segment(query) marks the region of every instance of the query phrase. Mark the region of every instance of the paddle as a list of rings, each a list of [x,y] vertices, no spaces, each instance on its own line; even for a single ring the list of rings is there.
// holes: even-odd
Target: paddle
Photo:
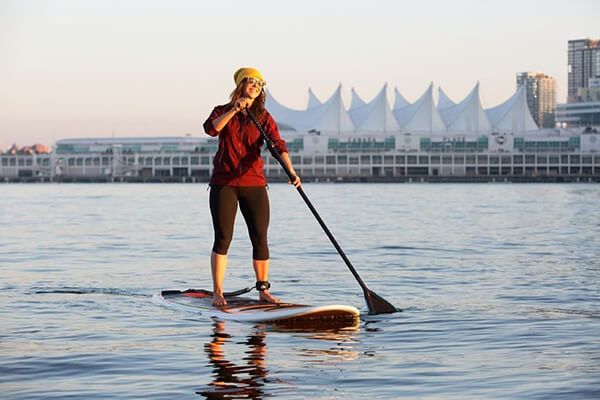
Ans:
[[[369,314],[373,315],[391,313],[402,311],[369,289],[361,278],[328,228],[311,202],[301,186],[297,188],[297,190],[318,222],[361,287],[369,310]],[[295,177],[286,165],[279,152],[274,146],[272,141],[260,125],[251,111],[246,109],[247,114],[258,129],[266,144],[271,153],[283,168],[290,180],[293,181]]]

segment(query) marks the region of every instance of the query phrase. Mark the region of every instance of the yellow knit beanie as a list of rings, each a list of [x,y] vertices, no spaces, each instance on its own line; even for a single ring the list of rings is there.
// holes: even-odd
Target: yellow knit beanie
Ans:
[[[239,69],[233,75],[236,86],[237,87],[243,80],[243,79],[251,77],[254,78],[264,81],[264,79],[261,74],[257,69],[248,67],[244,67]]]

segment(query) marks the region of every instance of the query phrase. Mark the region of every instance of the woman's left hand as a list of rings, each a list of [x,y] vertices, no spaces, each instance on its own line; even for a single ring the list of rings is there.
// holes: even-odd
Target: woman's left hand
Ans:
[[[293,185],[297,188],[301,186],[301,181],[300,177],[296,174],[294,174],[294,179],[292,180],[290,180],[287,182]]]

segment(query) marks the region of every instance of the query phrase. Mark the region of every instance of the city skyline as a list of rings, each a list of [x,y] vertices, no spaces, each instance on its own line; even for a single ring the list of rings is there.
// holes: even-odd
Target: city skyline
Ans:
[[[494,107],[514,93],[514,75],[521,71],[540,71],[558,80],[557,102],[566,102],[567,84],[567,40],[600,37],[600,32],[592,30],[600,8],[598,2],[579,0],[566,4],[556,1],[545,2],[542,10],[534,1],[481,4],[473,1],[409,3],[381,1],[366,7],[360,1],[292,4],[266,1],[220,5],[186,1],[169,2],[159,1],[8,1],[0,2],[0,52],[4,58],[0,70],[0,132],[0,149],[5,150],[12,142],[27,146],[37,142],[51,145],[61,137],[203,135],[201,125],[214,105],[224,103],[233,87],[231,75],[238,66],[252,65],[262,70],[276,99],[296,108],[305,108],[309,88],[324,101],[341,81],[344,87],[344,102],[348,108],[352,86],[364,100],[369,100],[388,82],[390,102],[395,85],[409,101],[413,102],[432,81],[454,100],[461,100],[479,80],[484,108]]]

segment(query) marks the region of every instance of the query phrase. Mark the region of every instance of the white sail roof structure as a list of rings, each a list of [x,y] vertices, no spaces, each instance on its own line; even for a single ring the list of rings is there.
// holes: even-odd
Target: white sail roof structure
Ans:
[[[297,110],[286,107],[275,100],[271,94],[267,91],[266,107],[280,126],[292,128],[297,131],[306,131],[314,129],[323,132],[352,132],[355,130],[352,121],[344,107],[341,95],[341,83],[331,97],[326,101],[320,105],[306,110]]]
[[[360,98],[353,88],[351,106],[347,111],[344,106],[341,94],[341,83],[327,101],[321,102],[310,88],[308,91],[307,109],[299,110],[289,108],[280,103],[267,91],[266,107],[274,117],[282,131],[308,132],[314,130],[327,134],[334,133],[372,134],[409,132],[446,135],[456,133],[488,134],[494,132],[540,132],[527,105],[525,89],[520,88],[507,100],[498,106],[483,110],[481,103],[478,82],[462,101],[456,103],[449,98],[442,89],[438,88],[439,97],[436,105],[433,99],[433,82],[413,104],[407,101],[395,87],[394,94],[394,109],[390,109],[387,94],[387,83],[368,104]]]
[[[396,87],[394,89],[394,103],[393,108],[394,110],[408,106],[410,103],[404,98]]]
[[[448,131],[461,132],[475,132],[482,133],[491,131],[492,127],[481,105],[479,90],[479,81],[472,90],[460,103],[440,110],[440,113],[447,127]]]
[[[440,86],[439,88],[438,86],[438,110],[440,110],[448,108],[456,105],[456,103],[449,98],[445,93]]]
[[[357,93],[354,88],[351,88],[351,101],[349,109],[349,111],[354,109],[360,107],[364,106],[366,103]]]
[[[536,131],[540,129],[535,122],[530,112],[527,102],[525,86],[521,85],[514,95],[498,106],[485,110],[485,112],[494,130],[500,131],[519,132]]]
[[[423,132],[446,132],[446,126],[433,101],[433,83],[431,83],[421,97],[413,103],[403,107],[394,109],[393,112],[401,128],[406,131]]]
[[[308,100],[307,109],[309,109],[322,105],[322,102],[318,99],[310,87],[308,90]]]
[[[400,132],[400,127],[388,104],[387,95],[387,82],[373,100],[366,104],[352,108],[348,112],[355,126],[357,131],[378,133],[393,132]]]

